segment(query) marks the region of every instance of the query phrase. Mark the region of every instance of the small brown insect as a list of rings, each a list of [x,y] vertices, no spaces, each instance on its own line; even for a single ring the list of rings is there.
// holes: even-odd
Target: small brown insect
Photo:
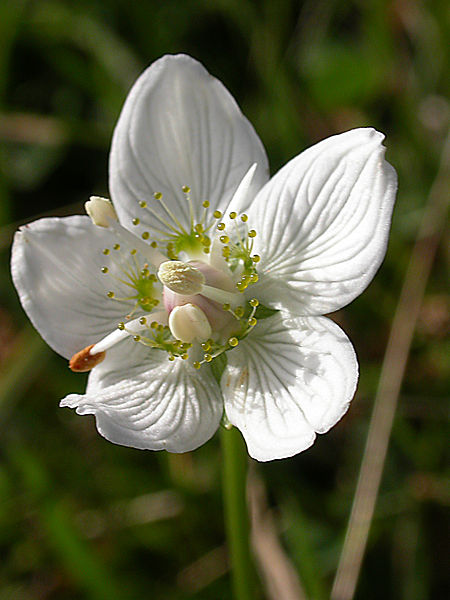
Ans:
[[[69,367],[72,371],[77,372],[85,372],[89,371],[98,364],[103,361],[106,355],[106,352],[102,352],[92,355],[91,356],[90,351],[94,346],[93,344],[88,346],[82,350],[73,355],[69,362]]]

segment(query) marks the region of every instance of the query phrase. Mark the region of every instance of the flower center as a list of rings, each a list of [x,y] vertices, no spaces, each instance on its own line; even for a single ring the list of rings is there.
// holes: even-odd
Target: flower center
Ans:
[[[255,298],[246,299],[246,289],[258,281],[257,265],[261,257],[252,253],[256,231],[248,228],[248,216],[231,211],[226,216],[219,210],[209,211],[210,203],[206,200],[201,203],[200,214],[196,215],[188,186],[183,186],[182,190],[189,207],[190,222],[188,228],[184,227],[166,204],[161,193],[154,193],[154,199],[159,205],[159,210],[145,201],[140,202],[140,207],[151,212],[155,224],[153,237],[148,231],[142,231],[139,237],[119,224],[111,204],[105,199],[91,198],[88,213],[95,225],[110,228],[117,236],[117,244],[103,250],[106,265],[101,268],[102,273],[131,291],[129,295],[120,295],[113,288],[106,293],[108,300],[127,303],[127,312],[124,319],[111,334],[84,352],[91,356],[101,353],[130,335],[136,341],[150,348],[167,352],[169,360],[195,358],[192,363],[195,369],[237,346],[240,340],[247,336],[258,323],[255,316],[259,301]],[[142,221],[138,216],[132,219],[132,226],[138,227]],[[142,315],[133,318],[136,312]]]

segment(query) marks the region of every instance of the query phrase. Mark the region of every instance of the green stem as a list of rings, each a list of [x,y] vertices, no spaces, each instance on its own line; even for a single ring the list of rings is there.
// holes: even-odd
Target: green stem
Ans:
[[[223,456],[223,485],[225,520],[231,567],[233,592],[235,600],[254,600],[255,579],[249,544],[249,524],[246,494],[247,454],[243,440],[239,431],[234,427],[229,430],[222,428],[221,433]]]

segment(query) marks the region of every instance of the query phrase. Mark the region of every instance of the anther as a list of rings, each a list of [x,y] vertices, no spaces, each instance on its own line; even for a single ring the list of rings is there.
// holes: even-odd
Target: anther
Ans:
[[[146,240],[149,239],[150,233],[148,231],[144,231],[141,235],[142,239]]]
[[[108,273],[109,270],[108,267],[102,267],[101,270],[102,273],[104,274]]]
[[[231,211],[229,215],[230,219],[235,219],[237,217],[237,213],[235,211]]]
[[[85,208],[86,212],[96,226],[108,228],[111,222],[117,221],[117,215],[113,206],[110,200],[96,196],[91,196],[89,200],[85,204]]]
[[[90,345],[85,348],[77,353],[73,355],[69,362],[69,367],[72,371],[77,372],[85,372],[89,371],[94,367],[103,361],[106,355],[106,352],[100,352],[96,354],[91,355],[90,351],[95,345]]]
[[[163,195],[161,192],[155,192],[153,195],[156,200],[158,200],[162,199]]]
[[[238,345],[239,341],[237,337],[232,337],[228,339],[228,344],[232,347],[236,347]]]
[[[249,303],[253,307],[257,307],[259,304],[259,302],[257,298],[252,298]]]
[[[241,217],[240,216],[242,222],[247,222],[248,220],[248,216],[246,214],[242,214]]]
[[[206,200],[202,202],[202,206],[205,208],[208,208],[210,206],[210,202]]]
[[[180,261],[166,261],[160,265],[158,272],[158,276],[161,282],[173,292],[184,295],[193,295],[201,293],[205,279],[204,275],[195,267]]]
[[[110,252],[111,251],[107,248],[106,248],[101,252],[105,255],[108,255]]]
[[[252,238],[256,237],[257,234],[255,230],[250,230],[248,233],[248,237]]]
[[[223,231],[225,228],[225,223],[222,222],[217,225],[217,229],[220,231]]]
[[[147,203],[144,201],[140,201],[139,204],[141,208],[145,208],[147,207]]]
[[[191,343],[196,340],[200,341],[204,341],[208,339],[212,332],[210,324],[204,312],[197,306],[191,303],[179,306],[176,306],[171,312],[169,318],[169,324],[170,330],[173,336],[185,343]]]
[[[139,225],[140,221],[140,219],[138,218],[133,218],[132,220],[132,224],[135,226]]]
[[[182,188],[183,193],[187,194],[190,193],[191,189],[189,186],[185,185]]]
[[[222,217],[223,215],[221,211],[217,210],[216,209],[213,213],[214,218],[217,219],[223,218]]]
[[[107,297],[111,299],[112,297],[113,299],[115,295],[113,291],[108,291],[106,295],[107,295]]]
[[[252,260],[254,263],[258,263],[260,260],[260,256],[256,254],[252,256]]]

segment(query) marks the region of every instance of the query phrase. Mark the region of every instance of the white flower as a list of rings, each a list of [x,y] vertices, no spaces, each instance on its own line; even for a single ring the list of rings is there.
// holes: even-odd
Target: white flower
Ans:
[[[73,370],[91,370],[85,395],[68,395],[60,405],[75,408],[79,414],[94,414],[99,432],[110,441],[136,448],[182,452],[197,448],[214,434],[223,416],[242,431],[251,456],[262,461],[294,455],[312,445],[317,433],[325,433],[345,414],[357,384],[357,362],[351,343],[335,323],[322,316],[351,302],[368,285],[384,257],[396,187],[395,171],[384,159],[383,135],[372,129],[357,129],[326,139],[293,159],[269,181],[266,155],[261,142],[227,90],[194,59],[181,55],[161,58],[142,74],[129,94],[114,133],[110,161],[110,190],[115,209],[104,199],[92,198],[87,207],[88,216],[42,219],[24,227],[16,234],[12,257],[12,275],[22,303],[33,324],[52,348],[70,360]]]

